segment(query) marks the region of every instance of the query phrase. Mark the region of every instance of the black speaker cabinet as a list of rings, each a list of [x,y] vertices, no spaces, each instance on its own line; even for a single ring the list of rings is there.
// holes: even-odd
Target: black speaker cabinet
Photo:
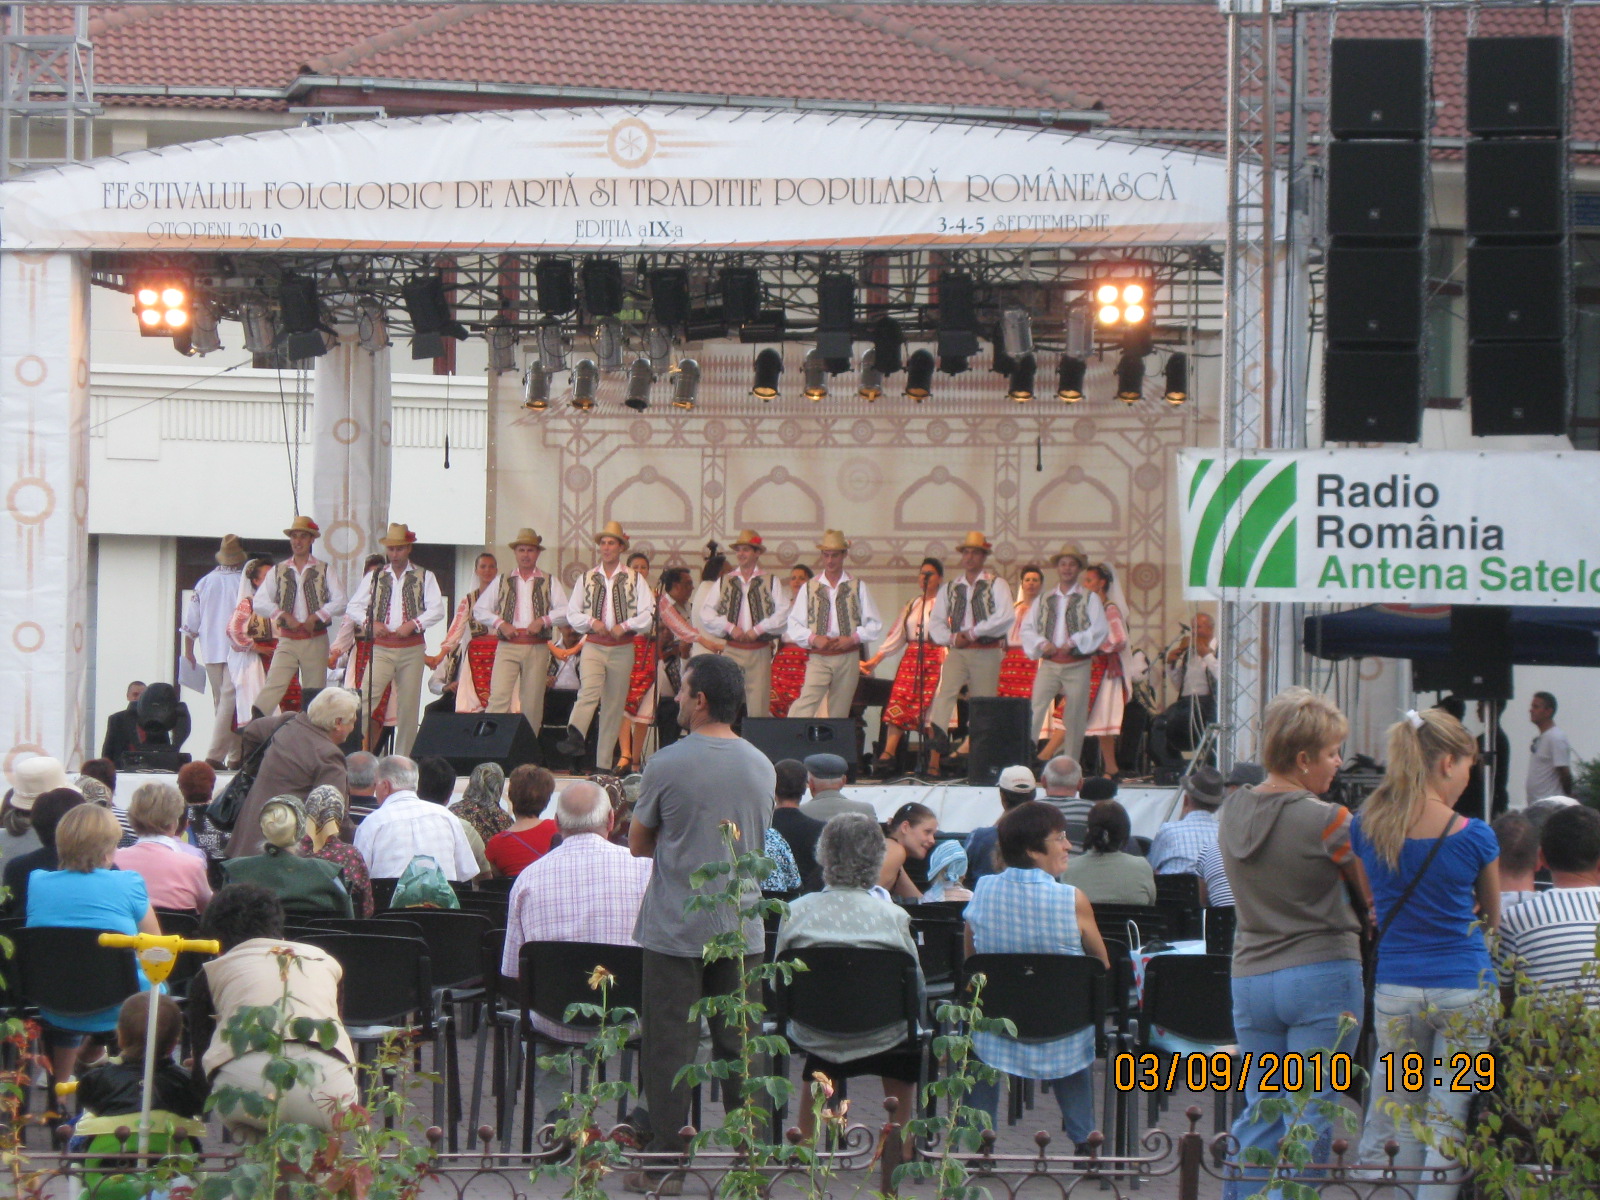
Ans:
[[[1565,44],[1561,37],[1486,37],[1467,40],[1467,129],[1473,136],[1534,135],[1558,136],[1566,129]]]
[[[1035,758],[1035,739],[1031,724],[1031,700],[1012,697],[974,697],[969,702],[969,729],[968,784],[975,786],[994,786],[1002,770],[1017,765],[1032,766]],[[1076,757],[1082,747],[1066,747],[1063,752]]]
[[[811,754],[828,753],[839,755],[847,763],[849,782],[857,779],[860,758],[859,723],[851,718],[747,718],[742,723],[741,735],[775,763],[787,759],[802,760]]]
[[[1453,668],[1453,690],[1464,699],[1493,701],[1510,699],[1512,695],[1513,643],[1510,608],[1503,606],[1453,606],[1451,610],[1451,661]]]
[[[1507,139],[1468,142],[1466,150],[1466,231],[1469,236],[1555,237],[1565,231],[1567,222],[1562,200],[1566,167],[1564,142],[1553,139]]]
[[[1324,356],[1324,436],[1327,441],[1417,442],[1420,438],[1423,373],[1421,352],[1415,349],[1329,347]]]
[[[1327,338],[1332,343],[1373,342],[1396,343],[1418,343],[1423,327],[1423,252],[1420,246],[1404,248],[1348,248],[1336,246],[1328,251],[1326,281]]]
[[[446,758],[458,774],[467,774],[483,762],[497,762],[508,772],[516,766],[540,761],[538,740],[522,714],[468,714],[430,712],[425,715],[412,746],[411,757],[416,758],[438,756]]]
[[[1476,342],[1468,346],[1467,388],[1471,406],[1471,425],[1473,436],[1533,434],[1556,435],[1567,433],[1567,402],[1568,384],[1566,342]]]
[[[1426,232],[1424,181],[1427,164],[1423,142],[1378,141],[1333,142],[1329,147],[1327,194],[1328,234],[1335,237],[1421,238]]]
[[[1472,340],[1559,340],[1566,336],[1568,328],[1566,262],[1568,251],[1564,241],[1553,245],[1518,246],[1472,245],[1467,252],[1468,304],[1468,333]]]
[[[1367,39],[1337,38],[1333,40],[1329,122],[1335,138],[1423,138],[1428,127],[1428,74],[1426,45],[1423,39]]]

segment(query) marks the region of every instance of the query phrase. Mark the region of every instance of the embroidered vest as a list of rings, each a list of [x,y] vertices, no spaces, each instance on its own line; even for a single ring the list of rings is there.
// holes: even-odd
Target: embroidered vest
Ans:
[[[731,623],[753,628],[773,615],[775,608],[770,589],[769,578],[763,573],[750,578],[747,596],[743,593],[736,573],[732,573],[722,581],[717,613]],[[739,618],[746,599],[748,611],[741,622]]]
[[[418,620],[424,607],[424,587],[422,573],[415,568],[409,568],[403,577],[401,587],[402,622]],[[390,607],[393,587],[393,573],[387,569],[381,569],[374,583],[371,612],[379,623],[386,623]]]
[[[303,574],[308,617],[314,617],[315,613],[328,605],[329,597],[325,566],[313,559]],[[299,586],[299,581],[291,563],[286,561],[277,565],[274,570],[277,577],[276,602],[280,610],[290,614],[294,612]]]
[[[993,584],[995,577],[992,573],[984,572],[970,588],[973,625],[980,625],[994,614]],[[964,575],[949,584],[948,620],[952,631],[960,632],[966,615],[969,589]]]
[[[254,642],[274,640],[276,634],[269,620],[255,611],[252,604],[251,615],[247,623],[246,629],[247,635]]]
[[[1068,636],[1085,631],[1089,627],[1088,606],[1088,594],[1080,590],[1075,592],[1066,598],[1065,631]],[[1040,606],[1038,634],[1048,641],[1052,638],[1061,595],[1053,589]]]
[[[516,605],[516,574],[510,573],[500,576],[500,588],[496,611],[500,619],[508,625],[514,624]],[[530,592],[531,620],[536,621],[545,617],[549,610],[549,577],[541,573],[533,578]]]
[[[634,573],[626,568],[618,571],[611,583],[612,615],[612,624],[621,624],[635,616]],[[606,585],[603,574],[597,569],[592,569],[585,578],[585,609],[593,620],[598,620],[602,613],[604,592]]]
[[[462,602],[466,605],[467,617],[467,624],[466,635],[467,640],[488,636],[489,629],[475,618],[473,611],[477,601],[481,597],[482,587],[469,592]]]
[[[834,606],[838,636],[850,636],[861,624],[861,609],[858,586],[854,580],[844,578],[834,592]],[[806,584],[809,591],[807,612],[809,628],[814,636],[827,636],[829,609],[829,602],[820,580]]]

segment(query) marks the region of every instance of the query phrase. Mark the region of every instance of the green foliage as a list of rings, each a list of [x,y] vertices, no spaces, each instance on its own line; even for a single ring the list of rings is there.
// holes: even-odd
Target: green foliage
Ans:
[[[1589,759],[1575,759],[1572,772],[1573,780],[1574,798],[1579,799],[1588,806],[1600,808],[1600,757]]]

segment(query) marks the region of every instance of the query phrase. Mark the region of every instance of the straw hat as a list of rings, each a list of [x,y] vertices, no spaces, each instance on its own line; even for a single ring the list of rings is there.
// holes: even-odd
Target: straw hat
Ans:
[[[625,547],[630,540],[618,521],[609,521],[600,531],[594,535],[594,541],[598,543],[602,538],[612,537],[621,541]]]
[[[967,549],[977,549],[987,554],[992,551],[992,545],[981,531],[969,531],[962,540],[955,548],[958,552]]]
[[[820,551],[848,551],[851,544],[839,530],[826,530],[816,547]]]
[[[1074,558],[1082,569],[1089,564],[1086,555],[1074,544],[1067,544],[1063,549],[1052,557],[1050,561],[1052,566],[1058,565],[1063,558]]]
[[[238,566],[244,563],[248,556],[242,545],[238,536],[234,534],[227,534],[222,537],[219,549],[216,553],[215,558],[219,566]]]
[[[538,549],[542,548],[542,537],[529,527],[521,527],[507,545],[514,549],[519,546],[525,545]]]
[[[381,545],[388,547],[396,547],[413,545],[417,540],[415,533],[409,530],[408,526],[402,523],[390,523],[385,537],[379,539]]]
[[[764,551],[765,546],[759,533],[751,529],[741,529],[731,546],[736,549],[742,546],[749,546],[758,551]]]
[[[282,532],[287,536],[296,533],[309,533],[314,538],[320,537],[320,528],[309,516],[298,515],[293,518],[290,526]]]
[[[22,811],[30,811],[37,797],[53,789],[71,786],[60,761],[53,757],[37,756],[19,762],[14,768],[15,785],[11,799],[12,807]]]

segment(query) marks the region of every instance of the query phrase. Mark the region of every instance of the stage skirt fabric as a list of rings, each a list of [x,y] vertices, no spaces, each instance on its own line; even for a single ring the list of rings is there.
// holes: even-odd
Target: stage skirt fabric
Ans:
[[[370,663],[372,654],[372,642],[357,641],[354,652],[355,658],[352,674],[353,678],[349,686],[360,693],[365,701],[365,694],[361,689],[366,670]],[[394,724],[396,718],[390,707],[390,701],[393,688],[392,682],[375,701],[370,711],[371,718],[385,724]]]
[[[888,723],[904,728],[919,728],[927,709],[936,692],[945,655],[945,647],[929,645],[924,648],[919,681],[918,656],[915,647],[908,647],[898,666],[888,702],[884,710],[884,718]]]
[[[1126,701],[1126,683],[1123,679],[1120,658],[1116,653],[1096,655],[1092,662],[1091,695],[1086,736],[1120,736]]]
[[[302,706],[302,688],[297,675],[289,684],[279,704],[279,712],[299,712]],[[277,643],[277,638],[254,641],[255,649],[261,660],[264,671],[270,671],[271,662]]]
[[[1037,662],[1027,657],[1020,647],[1008,647],[1001,664],[997,694],[1002,697],[1031,699],[1033,685],[1037,669]]]
[[[658,648],[654,639],[636,638],[634,642],[634,662],[630,678],[628,695],[625,710],[629,717],[642,721],[654,720],[655,692],[658,661]]]
[[[808,653],[803,647],[785,643],[780,646],[773,660],[772,669],[770,701],[770,712],[773,717],[786,717],[792,704],[798,697],[804,683]]]
[[[472,686],[479,700],[479,711],[487,710],[496,651],[499,641],[494,634],[471,639],[467,645],[467,666]]]

